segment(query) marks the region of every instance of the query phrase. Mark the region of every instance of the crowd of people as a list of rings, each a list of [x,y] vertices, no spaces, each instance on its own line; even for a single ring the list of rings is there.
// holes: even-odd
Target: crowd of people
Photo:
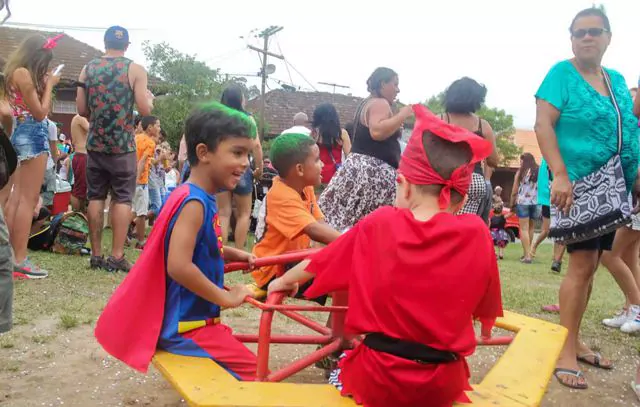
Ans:
[[[367,80],[369,95],[357,108],[353,123],[343,126],[333,104],[317,105],[310,120],[304,112],[295,115],[292,126],[272,141],[269,160],[264,158],[254,119],[246,109],[242,87],[229,85],[219,101],[197,107],[187,119],[177,154],[170,149],[159,118],[152,115],[153,102],[144,68],[124,56],[130,43],[127,30],[116,25],[105,32],[105,55],[86,64],[78,80],[77,111],[68,141],[49,119],[52,90],[61,77],[49,67],[58,39],[35,36],[28,38],[5,64],[1,124],[11,144],[3,143],[4,163],[19,162],[3,190],[0,217],[0,255],[13,252],[13,262],[0,259],[0,266],[33,278],[44,278],[48,273],[28,260],[27,243],[34,213],[53,178],[72,184],[72,209],[88,212],[92,268],[130,273],[117,289],[97,323],[96,337],[108,352],[136,369],[145,371],[156,347],[180,354],[212,358],[240,380],[256,378],[256,357],[220,321],[220,309],[240,306],[247,296],[260,297],[280,290],[324,304],[331,291],[347,290],[351,301],[346,322],[348,331],[365,336],[361,345],[330,356],[323,364],[333,385],[366,406],[414,405],[428,399],[436,407],[468,400],[464,392],[470,389],[465,358],[475,350],[474,317],[489,331],[502,312],[498,265],[508,241],[502,189],[490,183],[499,155],[491,124],[477,115],[488,89],[471,78],[461,78],[446,88],[444,113],[437,116],[421,105],[396,107],[400,76],[391,68],[377,68]],[[565,249],[570,261],[559,292],[560,323],[570,331],[554,374],[560,383],[576,390],[589,386],[578,362],[609,370],[614,364],[579,340],[580,324],[591,293],[594,274],[601,260],[615,278],[627,299],[619,315],[602,322],[625,332],[640,332],[640,222],[630,209],[636,198],[639,163],[638,126],[640,99],[633,101],[622,74],[600,65],[611,38],[611,25],[602,10],[591,8],[579,12],[569,26],[574,57],[553,66],[536,92],[537,115],[535,129],[544,160],[539,165],[531,154],[524,153],[507,203],[519,220],[523,264],[533,263],[539,245],[549,236],[556,239],[552,268],[559,273]],[[309,248],[313,244],[327,245],[321,252],[298,264],[253,268],[256,258]],[[224,261],[242,261],[252,265],[253,287],[241,285],[224,290]],[[10,328],[10,281],[0,280],[0,331]],[[254,202],[254,184],[270,167],[277,173],[264,199]],[[102,246],[105,207],[109,212],[113,239],[111,253],[105,258]],[[133,266],[124,256],[125,245],[134,240],[143,253]],[[247,252],[251,213],[257,212],[256,244]],[[415,116],[415,126],[405,147],[400,142],[404,123]],[[534,222],[542,217],[542,233],[534,240]],[[234,247],[227,246],[234,218]]]

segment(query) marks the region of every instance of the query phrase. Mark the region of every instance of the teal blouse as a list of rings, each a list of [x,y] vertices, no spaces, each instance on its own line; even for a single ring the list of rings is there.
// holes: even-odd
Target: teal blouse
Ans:
[[[610,97],[601,95],[585,80],[569,60],[565,60],[552,67],[537,91],[536,98],[546,101],[560,111],[560,116],[556,123],[555,130],[560,152],[566,166],[570,180],[574,181],[596,171],[606,163],[617,152],[617,115]],[[638,122],[632,111],[633,103],[624,77],[616,71],[605,68],[611,80],[613,90],[622,115],[622,143],[621,159],[628,192],[632,189],[637,174],[639,157]]]

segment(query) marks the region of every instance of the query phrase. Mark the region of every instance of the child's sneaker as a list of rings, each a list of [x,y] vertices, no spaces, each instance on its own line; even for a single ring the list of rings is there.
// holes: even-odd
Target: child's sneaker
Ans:
[[[553,261],[551,266],[551,270],[556,273],[560,273],[561,271],[562,263],[558,261]]]
[[[14,278],[23,279],[42,279],[48,277],[48,273],[46,270],[42,269],[35,265],[27,258],[20,264],[14,265]]]
[[[629,310],[623,309],[612,318],[607,318],[602,321],[603,325],[607,326],[607,327],[619,329],[629,320]]]
[[[90,268],[93,269],[104,269],[105,267],[105,261],[103,256],[91,256],[90,261]]]
[[[635,333],[640,331],[640,306],[636,305],[632,305],[629,309],[628,314],[627,312],[628,317],[627,321],[619,329],[624,333]]]
[[[124,255],[121,258],[117,259],[113,256],[109,256],[105,263],[107,269],[112,272],[121,271],[127,273],[129,272],[132,266],[126,259]]]

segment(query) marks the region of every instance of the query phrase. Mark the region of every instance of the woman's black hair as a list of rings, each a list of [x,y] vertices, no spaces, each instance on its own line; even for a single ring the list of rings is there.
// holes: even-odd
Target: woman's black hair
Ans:
[[[330,148],[340,144],[342,130],[338,113],[335,107],[329,103],[325,103],[317,106],[313,113],[312,128],[317,129],[319,137],[318,141],[323,145]]]
[[[384,83],[385,84],[391,82],[394,78],[398,76],[396,72],[390,68],[382,67],[377,67],[374,71],[370,76],[367,81],[367,86],[368,90],[371,94],[379,97],[381,96],[380,91]]]
[[[445,92],[444,100],[445,110],[448,113],[468,114],[473,113],[480,109],[485,100],[487,90],[485,86],[480,84],[476,81],[468,77],[464,77],[455,81],[449,86]]]
[[[611,32],[611,28],[609,19],[603,10],[597,7],[592,7],[583,10],[577,13],[572,22],[569,28],[570,33],[573,34],[573,28],[576,22],[579,18],[591,16],[595,16],[600,17],[603,21],[603,25],[605,29],[609,32]]]
[[[240,85],[236,84],[231,84],[226,87],[222,94],[220,102],[223,104],[236,110],[244,112],[243,101],[243,89]]]
[[[530,153],[523,153],[520,158],[522,162],[519,172],[519,176],[516,181],[518,185],[523,181],[527,174],[529,174],[529,181],[536,184],[538,177],[539,167],[535,160],[535,157]]]

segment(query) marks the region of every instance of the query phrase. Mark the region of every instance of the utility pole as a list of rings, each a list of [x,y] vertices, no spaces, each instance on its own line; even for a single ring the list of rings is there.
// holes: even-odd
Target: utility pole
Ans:
[[[267,56],[271,56],[278,59],[284,60],[284,56],[269,52],[268,48],[269,42],[269,38],[283,29],[283,27],[277,26],[272,26],[263,30],[258,36],[264,39],[263,47],[262,49],[249,45],[248,48],[261,54],[262,65],[260,73],[259,73],[262,79],[261,92],[260,117],[260,127],[259,132],[262,139],[265,137],[265,113],[266,101],[265,97],[266,89],[266,83],[269,73],[274,73],[267,71],[268,64],[267,63]]]
[[[318,82],[318,83],[323,85],[332,86],[333,88],[333,92],[335,95],[336,88],[342,88],[347,89],[351,88],[348,86],[332,83],[322,82]]]

